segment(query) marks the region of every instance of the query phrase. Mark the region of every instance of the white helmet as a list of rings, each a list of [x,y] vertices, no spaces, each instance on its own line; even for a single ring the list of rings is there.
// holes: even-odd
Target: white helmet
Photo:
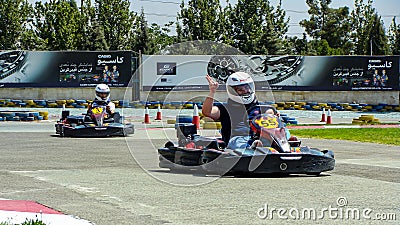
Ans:
[[[226,88],[229,98],[236,102],[243,104],[248,104],[253,102],[255,98],[255,89],[254,82],[251,76],[248,74],[244,72],[235,72],[228,77],[226,84]]]
[[[98,84],[95,89],[96,93],[96,97],[95,95],[96,100],[101,101],[109,101],[110,95],[110,88],[105,84]]]

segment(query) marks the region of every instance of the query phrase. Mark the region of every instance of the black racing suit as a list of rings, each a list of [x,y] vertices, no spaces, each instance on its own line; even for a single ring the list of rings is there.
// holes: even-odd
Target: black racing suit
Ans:
[[[251,131],[249,123],[249,119],[253,116],[254,112],[249,112],[254,106],[258,105],[258,101],[255,99],[252,103],[244,105],[236,102],[230,99],[229,98],[226,104],[217,105],[220,111],[220,116],[219,121],[220,119],[222,127],[221,130],[222,140],[226,143],[228,143],[231,137],[238,136],[245,136],[252,135],[252,131]]]

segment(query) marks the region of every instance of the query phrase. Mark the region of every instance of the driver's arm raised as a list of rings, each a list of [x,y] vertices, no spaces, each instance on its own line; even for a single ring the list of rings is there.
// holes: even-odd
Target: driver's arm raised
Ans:
[[[214,96],[217,89],[219,85],[218,82],[214,81],[208,74],[206,77],[206,78],[209,84],[209,90],[210,90],[209,94],[205,100],[202,107],[202,112],[204,116],[212,118],[214,120],[218,120],[220,117],[220,111],[218,107],[214,106],[213,107],[214,100]]]

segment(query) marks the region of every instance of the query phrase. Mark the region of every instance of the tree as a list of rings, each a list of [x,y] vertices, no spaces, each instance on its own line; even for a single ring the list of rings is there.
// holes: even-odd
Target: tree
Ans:
[[[224,43],[224,44],[233,46],[234,42],[233,36],[231,32],[232,26],[232,21],[228,18],[230,18],[230,13],[232,13],[232,7],[229,3],[225,8],[221,8],[221,12],[219,13],[216,30],[217,30],[219,35],[217,39],[218,42]]]
[[[270,52],[274,54],[287,54],[287,50],[282,47],[283,46],[284,46],[287,41],[284,37],[288,30],[288,25],[290,18],[287,19],[285,18],[286,14],[282,7],[282,0],[280,0],[275,11],[272,12],[271,15],[270,21],[272,22],[273,30],[273,36],[276,38],[273,45],[269,49]]]
[[[170,47],[165,50],[167,52],[177,54],[227,54],[228,52],[232,53],[231,48],[220,43],[224,42],[230,44],[232,39],[231,32],[227,30],[230,22],[226,16],[228,12],[221,7],[219,0],[190,0],[186,6],[183,1],[177,18],[176,27],[177,35],[175,39],[175,43],[181,43],[178,45],[174,45],[171,49]],[[186,42],[188,41],[193,41],[190,43]]]
[[[30,17],[32,13],[30,6],[27,0],[2,0],[0,6],[0,41],[1,45],[0,48],[4,50],[9,49],[21,48],[21,37],[24,32],[28,29],[27,27],[30,22]]]
[[[153,44],[150,38],[149,31],[143,8],[142,8],[140,14],[135,22],[135,32],[133,38],[132,50],[136,52],[140,52],[144,54],[148,54],[152,52],[153,50]]]
[[[372,56],[372,54],[377,55],[385,55],[389,53],[388,39],[385,33],[385,29],[381,17],[377,15],[379,14],[374,14],[369,32],[370,48],[369,52]]]
[[[228,15],[231,26],[231,30],[228,32],[233,39],[232,45],[247,54],[279,54],[283,46],[281,41],[288,28],[288,20],[285,20],[285,13],[281,8],[281,1],[279,4],[275,12],[274,9],[269,3],[269,1],[259,0],[239,0],[235,6],[229,6],[230,8]]]
[[[35,19],[34,23],[35,31],[40,40],[41,44],[46,46],[46,50],[76,50],[78,42],[77,36],[80,31],[79,27],[81,16],[75,0],[51,0],[43,4],[42,2],[36,2],[34,7],[35,15]]]
[[[129,0],[95,0],[96,16],[97,20],[104,31],[105,39],[108,45],[110,50],[126,50],[130,48],[130,37],[133,31],[133,25],[136,19],[136,15],[129,10],[130,4]]]
[[[306,2],[309,7],[308,12],[310,16],[310,20],[304,20],[300,21],[300,25],[305,28],[306,32],[309,36],[315,40],[320,41],[324,40],[327,42],[329,48],[333,48],[332,49],[331,53],[336,52],[342,52],[348,54],[350,51],[351,44],[350,39],[351,25],[351,21],[349,17],[349,7],[341,7],[337,9],[332,8],[328,7],[332,0],[307,0]],[[324,46],[324,48],[318,48],[321,49],[325,49],[326,43],[320,43],[320,46]]]
[[[285,48],[286,50],[287,48],[287,54],[301,55],[305,55],[309,54],[309,48],[307,38],[305,33],[303,33],[303,37],[301,39],[296,36],[292,37],[286,37]]]
[[[388,34],[389,38],[389,42],[390,50],[393,55],[400,55],[400,23],[398,26],[396,23],[396,17],[394,17],[390,26]]]
[[[178,27],[177,32],[178,40],[183,41],[203,40],[218,41],[220,38],[220,24],[219,22],[222,10],[220,4],[220,0],[189,0],[186,6],[182,0],[180,7],[180,11],[178,14]]]
[[[19,49],[28,50],[42,50],[46,49],[46,47],[39,37],[37,35],[36,30],[34,25],[35,17],[34,12],[34,8],[30,4],[27,6],[28,10],[28,16],[26,21],[23,25],[22,30],[20,34],[17,39],[16,43],[15,48]]]
[[[81,18],[78,24],[79,27],[76,39],[77,39],[77,49],[82,50],[89,50],[93,51],[108,50],[108,46],[105,40],[104,31],[101,26],[100,26],[95,14],[95,8],[91,4],[91,0],[81,0],[81,6],[80,10]]]
[[[384,28],[383,23],[380,17],[372,6],[372,0],[368,0],[366,4],[363,0],[355,0],[355,5],[354,9],[351,14],[352,16],[352,30],[351,39],[354,45],[354,53],[359,55],[380,54],[384,54],[388,53],[387,39]],[[372,52],[370,51],[372,46]]]
[[[99,24],[96,18],[93,18],[91,25],[88,29],[87,34],[89,35],[84,39],[84,43],[82,47],[82,50],[101,51],[108,50],[109,48],[107,42],[106,42],[103,28]]]
[[[167,33],[170,33],[170,28],[173,24],[173,22],[169,22],[162,27],[154,23],[149,27],[149,33],[153,43],[153,51],[148,54],[151,54],[158,53],[167,46],[168,46],[174,43],[174,36],[171,36]]]

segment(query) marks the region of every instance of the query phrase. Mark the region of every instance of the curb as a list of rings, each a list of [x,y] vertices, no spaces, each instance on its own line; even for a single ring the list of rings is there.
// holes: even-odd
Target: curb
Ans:
[[[27,221],[41,221],[46,224],[57,225],[68,225],[72,224],[77,225],[92,225],[94,224],[86,220],[80,219],[70,215],[66,215],[61,212],[55,210],[45,206],[33,201],[19,200],[0,200],[0,223],[3,222],[13,224],[19,224],[23,223]]]

